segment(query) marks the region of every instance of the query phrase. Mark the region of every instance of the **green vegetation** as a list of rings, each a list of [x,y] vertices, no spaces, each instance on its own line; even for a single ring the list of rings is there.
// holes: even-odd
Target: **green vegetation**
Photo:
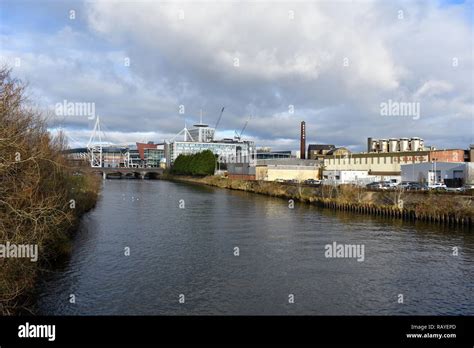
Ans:
[[[25,97],[25,88],[21,81],[12,78],[9,70],[4,68],[0,70],[0,246],[15,245],[37,245],[38,257],[36,263],[29,258],[7,257],[0,254],[0,315],[9,315],[31,310],[31,300],[38,276],[42,268],[46,268],[50,262],[66,254],[70,247],[71,233],[81,214],[95,206],[100,185],[100,178],[85,174],[74,175],[77,169],[70,168],[62,154],[66,147],[63,135],[53,139],[46,128],[43,115],[29,106]]]
[[[206,150],[199,153],[190,155],[179,155],[176,159],[171,169],[171,174],[183,175],[202,176],[209,175],[213,175],[214,173],[216,162],[216,157],[210,150]]]

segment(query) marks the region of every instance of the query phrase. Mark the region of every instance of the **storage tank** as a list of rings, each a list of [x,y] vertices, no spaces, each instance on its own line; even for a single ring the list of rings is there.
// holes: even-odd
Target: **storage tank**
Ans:
[[[369,152],[377,152],[378,150],[378,141],[373,139],[371,141],[371,151]]]
[[[386,139],[381,139],[380,142],[380,152],[388,152],[388,140]]]
[[[378,140],[373,140],[373,146],[372,144],[374,151],[375,152],[380,152],[380,141]]]
[[[421,139],[417,137],[412,137],[410,140],[410,149],[413,151],[418,151],[420,147],[420,141]]]
[[[400,138],[399,143],[399,150],[403,152],[404,151],[408,151],[409,149],[409,139],[407,138]]]
[[[367,152],[369,152],[369,153],[374,151],[374,143],[372,137],[369,137],[367,140]]]
[[[396,138],[390,138],[389,141],[389,152],[397,152],[398,150],[398,139]]]

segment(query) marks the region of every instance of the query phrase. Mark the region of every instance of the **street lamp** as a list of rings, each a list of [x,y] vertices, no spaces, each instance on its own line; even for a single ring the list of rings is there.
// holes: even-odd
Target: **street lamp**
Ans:
[[[432,160],[432,164],[433,180],[433,184],[436,184],[438,180],[437,180],[436,163],[436,159],[434,159]]]

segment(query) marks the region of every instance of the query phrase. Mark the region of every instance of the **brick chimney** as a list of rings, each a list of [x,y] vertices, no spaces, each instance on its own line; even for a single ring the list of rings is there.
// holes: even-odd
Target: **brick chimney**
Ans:
[[[300,144],[300,157],[301,159],[305,159],[306,157],[306,130],[305,121],[302,121],[301,124]]]

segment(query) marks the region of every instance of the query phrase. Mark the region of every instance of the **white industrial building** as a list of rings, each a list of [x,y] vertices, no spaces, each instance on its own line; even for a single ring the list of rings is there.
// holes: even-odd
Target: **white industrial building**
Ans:
[[[202,122],[189,129],[185,128],[178,133],[175,137],[166,142],[166,157],[167,167],[171,166],[178,156],[182,154],[185,155],[195,154],[206,150],[210,150],[217,156],[220,163],[238,163],[242,162],[247,163],[251,162],[256,159],[256,154],[254,142],[250,141],[243,141],[239,139],[223,139],[218,141],[214,140],[215,130]],[[182,135],[184,140],[175,140],[175,138]]]
[[[365,185],[375,181],[385,181],[400,182],[402,176],[396,175],[371,175],[368,170],[323,170],[323,179],[325,184],[348,184]]]
[[[463,184],[474,184],[474,162],[436,162],[434,161],[429,163],[420,163],[405,165],[401,165],[402,177],[402,181],[422,182],[431,184],[434,183],[448,183],[453,180],[454,186],[459,186]]]

